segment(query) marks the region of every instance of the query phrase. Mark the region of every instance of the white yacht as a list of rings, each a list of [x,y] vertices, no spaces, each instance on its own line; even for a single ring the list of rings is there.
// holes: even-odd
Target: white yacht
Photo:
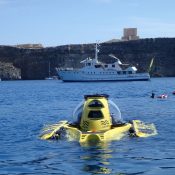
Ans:
[[[59,78],[56,76],[50,76],[51,71],[50,70],[50,63],[49,61],[48,74],[49,76],[44,79],[47,80],[57,80]]]
[[[109,81],[142,81],[149,80],[150,76],[148,72],[142,73],[137,73],[137,69],[136,67],[123,64],[121,62],[118,58],[111,54],[110,56],[116,59],[115,63],[110,64],[106,64],[98,61],[98,51],[99,51],[97,47],[98,45],[96,43],[95,50],[95,58],[91,59],[92,58],[87,58],[79,63],[84,64],[83,68],[78,69],[68,68],[62,69],[64,68],[56,68],[58,75],[62,81],[67,82],[90,82]],[[127,68],[123,69],[122,70],[123,65]]]

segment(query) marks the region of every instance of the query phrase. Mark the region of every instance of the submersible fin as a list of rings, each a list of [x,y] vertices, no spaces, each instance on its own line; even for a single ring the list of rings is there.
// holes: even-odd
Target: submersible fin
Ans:
[[[66,126],[64,125],[68,124],[68,121],[64,120],[66,121],[61,121],[57,124],[50,125],[44,128],[42,133],[40,137],[41,139],[46,140],[51,139],[55,137],[56,137],[57,130],[58,131],[59,131],[61,127]]]
[[[157,134],[157,131],[155,125],[153,123],[149,124],[147,124],[139,120],[133,120],[132,122],[133,128],[135,135],[135,136],[140,137],[147,137],[152,136]]]

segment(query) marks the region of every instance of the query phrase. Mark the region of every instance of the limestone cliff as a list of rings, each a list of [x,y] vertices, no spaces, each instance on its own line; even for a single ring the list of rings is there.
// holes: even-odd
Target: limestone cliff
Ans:
[[[3,80],[16,80],[21,79],[21,72],[19,68],[14,67],[12,63],[8,63],[0,62],[0,78]]]
[[[43,79],[48,76],[49,62],[51,67],[51,75],[56,75],[55,67],[72,67],[77,68],[81,67],[80,61],[88,57],[94,57],[94,44],[82,44],[80,45],[68,45],[35,49],[29,49],[21,48],[6,46],[0,46],[0,62],[7,63],[11,63],[16,69],[20,70],[22,79]],[[154,76],[175,76],[175,38],[157,38],[153,39],[144,39],[132,41],[118,42],[106,43],[102,43],[100,47],[99,57],[99,61],[108,63],[114,61],[107,55],[113,54],[119,58],[123,63],[128,63],[133,65],[137,67],[139,72],[147,71],[150,62],[153,56],[155,58],[154,64],[151,74]],[[10,77],[6,76],[6,79],[11,79]]]

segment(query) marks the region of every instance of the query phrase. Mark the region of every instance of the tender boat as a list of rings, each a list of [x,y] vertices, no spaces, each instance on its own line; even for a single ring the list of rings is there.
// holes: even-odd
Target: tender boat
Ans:
[[[128,133],[133,136],[142,137],[146,137],[158,134],[154,125],[155,124],[145,124],[139,120],[133,120],[129,122],[125,122],[122,120],[120,111],[116,104],[110,100],[108,95],[102,94],[96,94],[94,95],[84,95],[84,101],[79,104],[73,112],[74,122],[61,121],[56,124],[46,127],[41,135],[41,139],[66,139],[72,141],[72,140],[77,141],[81,143],[87,143],[91,142],[95,143],[100,142],[105,142],[113,140],[118,140]]]
[[[116,59],[116,60],[117,61],[112,64],[106,64],[98,61],[98,55],[99,49],[98,51],[98,46],[96,43],[95,50],[95,57],[94,59],[88,58],[80,62],[80,63],[84,65],[83,67],[79,69],[67,68],[64,69],[60,68],[56,68],[58,75],[62,81],[67,82],[91,82],[96,81],[94,82],[103,81],[135,81],[150,80],[150,76],[148,72],[142,73],[137,73],[137,68],[133,66],[130,66],[126,64],[122,64],[120,60],[112,54],[108,55]],[[123,69],[122,70],[122,65],[123,65],[128,68]]]
[[[56,76],[49,76],[51,77],[46,77],[45,80],[58,80],[58,77]]]

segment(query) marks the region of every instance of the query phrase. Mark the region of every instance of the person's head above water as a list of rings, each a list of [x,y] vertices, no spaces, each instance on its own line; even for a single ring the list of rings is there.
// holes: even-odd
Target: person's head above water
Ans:
[[[152,91],[151,98],[154,98],[155,97],[155,93],[153,92]]]

